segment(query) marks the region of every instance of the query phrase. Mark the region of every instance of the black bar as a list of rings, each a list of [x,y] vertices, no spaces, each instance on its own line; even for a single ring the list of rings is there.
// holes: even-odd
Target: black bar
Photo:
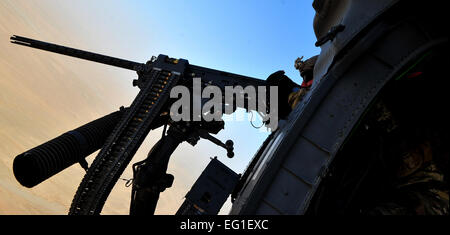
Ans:
[[[30,188],[35,186],[72,165],[82,160],[100,148],[103,144],[123,115],[124,111],[118,111],[93,121],[76,129],[63,134],[60,136],[17,156],[14,160],[13,165],[13,171],[15,176],[19,183],[26,187]]]
[[[141,71],[145,66],[145,64],[135,62],[112,57],[94,53],[81,50],[58,45],[40,41],[15,35],[10,38],[12,43],[20,45],[48,51],[52,52],[82,59],[96,62],[113,66],[136,71]]]

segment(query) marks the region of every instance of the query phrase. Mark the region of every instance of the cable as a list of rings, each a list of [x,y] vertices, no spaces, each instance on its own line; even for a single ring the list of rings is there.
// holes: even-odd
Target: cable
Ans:
[[[255,126],[253,123],[253,111],[248,112],[251,114],[250,123],[252,126],[253,127],[256,129],[259,129],[263,127],[264,126],[264,122],[260,127]]]

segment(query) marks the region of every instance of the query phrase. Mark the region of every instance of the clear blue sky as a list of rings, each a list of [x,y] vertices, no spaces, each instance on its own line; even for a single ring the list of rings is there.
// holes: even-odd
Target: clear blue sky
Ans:
[[[264,79],[271,73],[281,69],[285,70],[293,80],[300,83],[300,78],[293,67],[293,63],[297,56],[305,55],[305,57],[316,55],[319,51],[313,46],[316,40],[313,32],[312,25],[314,14],[310,1],[301,0],[285,1],[244,1],[240,0],[222,1],[196,0],[192,1],[166,1],[155,4],[148,3],[143,6],[132,1],[131,6],[136,8],[136,12],[151,19],[158,29],[160,39],[165,41],[161,53],[166,53],[176,57],[188,58],[192,63],[230,71],[257,77]],[[152,28],[146,28],[143,21],[144,31],[150,32]]]

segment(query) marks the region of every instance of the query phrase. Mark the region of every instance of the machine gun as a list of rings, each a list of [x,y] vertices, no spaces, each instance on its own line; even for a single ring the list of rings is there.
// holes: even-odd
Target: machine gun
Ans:
[[[173,121],[169,114],[171,105],[174,101],[170,97],[170,92],[173,87],[181,84],[189,87],[193,78],[201,77],[202,87],[213,86],[219,87],[223,92],[226,86],[234,87],[238,85],[243,87],[252,86],[266,86],[266,82],[263,80],[192,65],[187,60],[170,58],[164,54],[154,57],[146,63],[139,63],[62,46],[13,35],[10,39],[12,43],[118,67],[130,70],[136,71],[139,78],[133,81],[133,86],[138,86],[140,91],[129,108],[123,108],[119,111],[92,122],[19,155],[14,159],[13,168],[16,178],[23,186],[33,187],[68,167],[78,162],[85,168],[87,172],[80,185],[73,200],[69,214],[76,215],[82,214],[86,215],[99,214],[113,187],[150,131],[159,127],[164,126],[163,136],[150,152],[146,160],[133,165],[134,176],[130,214],[153,214],[160,194],[165,189],[171,187],[174,176],[166,174],[169,158],[179,144],[185,141],[193,145],[201,138],[205,138],[226,149],[228,157],[234,157],[232,140],[223,143],[209,134],[216,134],[225,127],[222,120],[209,122],[203,121]],[[102,147],[90,168],[85,160],[87,156]],[[250,108],[245,103],[235,103],[239,108]],[[223,104],[227,105],[226,100],[222,100]],[[167,125],[171,127],[166,132]]]

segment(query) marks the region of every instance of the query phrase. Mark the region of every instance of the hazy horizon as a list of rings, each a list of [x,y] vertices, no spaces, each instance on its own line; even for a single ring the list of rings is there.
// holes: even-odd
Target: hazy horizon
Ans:
[[[164,23],[173,26],[173,22],[157,22],[150,19],[146,12],[140,12],[151,3],[142,3],[142,9],[137,2],[109,1],[1,0],[0,8],[0,214],[67,214],[74,194],[84,174],[84,170],[79,165],[74,165],[32,189],[22,187],[14,178],[12,168],[14,157],[23,152],[88,122],[115,111],[121,106],[129,106],[139,90],[131,86],[131,81],[138,76],[133,72],[10,44],[9,36],[19,35],[127,59],[144,62],[154,55],[167,53],[177,57],[187,56],[199,65],[265,79],[268,74],[282,68],[299,83],[299,79],[292,65],[297,55],[312,56],[317,50],[313,49],[312,18],[305,22],[307,37],[297,42],[310,45],[301,52],[294,52],[267,67],[268,59],[259,57],[263,52],[248,53],[242,58],[228,51],[226,42],[235,43],[235,47],[252,45],[251,39],[243,39],[244,44],[229,40],[206,46],[202,42],[189,44],[184,47],[170,33],[179,35],[186,40],[198,40],[187,36],[182,24],[177,30],[164,29]],[[222,140],[234,139],[236,158],[227,160],[225,150],[203,140],[195,147],[183,143],[172,157],[168,172],[175,175],[174,187],[162,192],[156,214],[174,214],[183,201],[186,193],[209,161],[210,157],[218,156],[220,160],[238,173],[242,173],[251,158],[267,135],[254,129],[248,122],[226,124],[227,128],[217,136]],[[126,188],[123,181],[119,181],[107,201],[102,214],[128,214],[130,198],[130,188]],[[142,160],[161,135],[161,130],[151,132],[131,163]],[[129,166],[122,177],[132,179],[132,173]],[[207,46],[221,48],[213,54]],[[230,206],[228,201],[221,213],[226,213]],[[268,58],[279,57],[269,50]],[[90,164],[96,153],[87,158]],[[167,9],[159,2],[158,9]],[[161,10],[154,14],[165,14]],[[292,41],[290,45],[296,45],[297,41]],[[311,15],[312,8],[307,11]],[[283,49],[276,53],[284,53]],[[283,9],[289,6],[281,5]],[[211,39],[200,37],[207,41]]]
[[[12,172],[12,162],[15,156],[61,134],[118,109],[121,105],[128,106],[137,93],[137,89],[132,88],[131,81],[137,76],[130,72],[49,53],[39,51],[10,44],[8,38],[13,34],[24,35],[42,40],[62,41],[73,46],[83,46],[83,37],[77,39],[59,35],[65,30],[48,22],[55,22],[57,16],[43,13],[53,5],[41,5],[36,2],[20,1],[1,1],[0,6],[0,21],[10,23],[1,25],[0,42],[1,55],[0,60],[1,91],[0,118],[0,214],[67,214],[73,196],[84,174],[83,170],[76,164],[32,189],[22,187],[15,179]],[[174,186],[168,194],[161,197],[157,213],[170,214],[176,211],[188,189],[187,184],[194,178],[186,176],[177,178]],[[125,187],[123,182],[119,181],[105,206],[103,214],[128,214],[130,189]],[[160,137],[160,132],[150,134],[133,161],[142,160],[153,144]],[[171,164],[171,172],[176,172],[178,176],[183,173],[183,169],[176,169],[178,164]],[[131,170],[127,169],[123,175],[127,178],[132,178]],[[88,158],[90,164],[96,153]]]

